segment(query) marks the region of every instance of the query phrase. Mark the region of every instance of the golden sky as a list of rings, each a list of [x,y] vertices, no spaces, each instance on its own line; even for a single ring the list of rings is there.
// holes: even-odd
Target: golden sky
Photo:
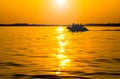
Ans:
[[[0,0],[0,23],[33,23],[50,24],[70,24],[74,22],[77,23],[107,23],[116,22],[120,22],[120,0]]]

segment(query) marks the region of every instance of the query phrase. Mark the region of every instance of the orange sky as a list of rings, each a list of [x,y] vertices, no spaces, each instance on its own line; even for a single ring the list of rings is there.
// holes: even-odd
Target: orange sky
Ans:
[[[34,23],[51,24],[70,24],[74,22],[77,23],[107,23],[116,22],[120,22],[120,4],[120,0],[62,0],[64,1],[60,0],[0,0],[0,23]]]

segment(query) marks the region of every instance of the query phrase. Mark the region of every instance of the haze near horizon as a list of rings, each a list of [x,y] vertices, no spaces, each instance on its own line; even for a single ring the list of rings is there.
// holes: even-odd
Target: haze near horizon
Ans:
[[[50,24],[70,24],[74,22],[77,23],[116,23],[120,22],[120,12],[119,7],[120,0],[34,0],[36,1],[32,0],[1,0],[0,3],[0,23],[33,23]]]

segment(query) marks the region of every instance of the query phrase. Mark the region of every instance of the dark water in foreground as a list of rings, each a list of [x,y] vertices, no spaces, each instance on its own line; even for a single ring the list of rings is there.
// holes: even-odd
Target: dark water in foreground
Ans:
[[[108,27],[110,28],[104,27],[87,27],[92,31],[84,32],[72,33],[68,31],[65,27],[56,27],[52,26],[50,27],[0,27],[0,79],[120,79],[120,31],[116,31],[116,30],[120,30],[120,27]]]

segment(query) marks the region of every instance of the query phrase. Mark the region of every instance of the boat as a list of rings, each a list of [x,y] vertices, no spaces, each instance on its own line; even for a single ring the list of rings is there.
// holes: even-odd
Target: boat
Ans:
[[[67,27],[68,30],[72,32],[81,32],[88,31],[88,29],[83,25],[79,24],[75,24],[73,23],[72,25],[68,26]]]

